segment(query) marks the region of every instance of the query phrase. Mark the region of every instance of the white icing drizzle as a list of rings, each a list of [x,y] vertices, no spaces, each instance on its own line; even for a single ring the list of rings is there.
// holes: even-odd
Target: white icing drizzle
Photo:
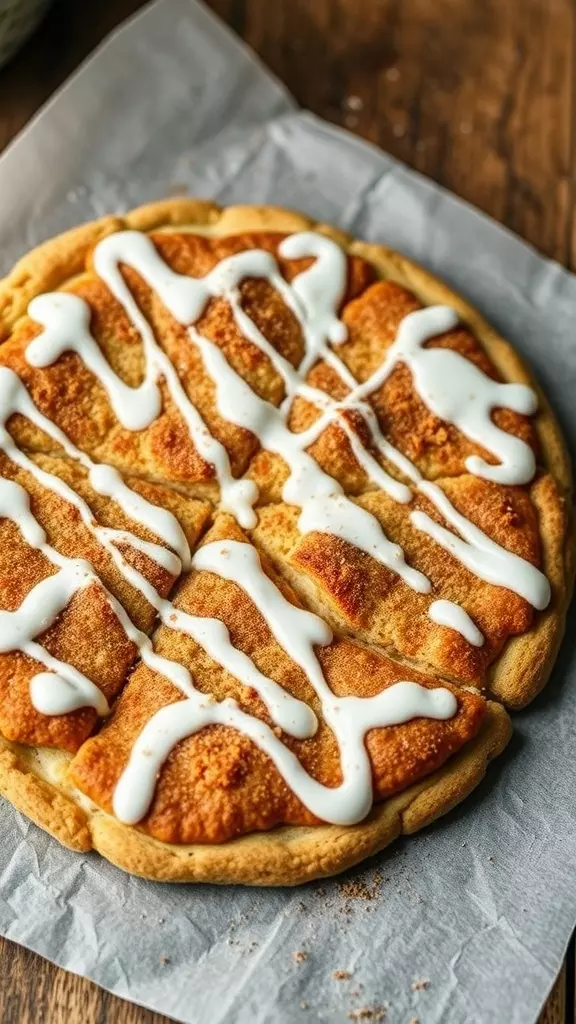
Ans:
[[[189,569],[191,558],[189,545],[183,530],[176,517],[168,510],[152,503],[126,485],[116,469],[105,464],[92,464],[89,473],[89,483],[96,492],[113,500],[119,505],[128,517],[146,527],[175,551],[184,570]],[[129,542],[136,547],[135,539]]]
[[[453,717],[457,710],[456,697],[446,688],[427,689],[411,681],[400,681],[370,698],[347,697],[339,699],[337,715],[338,725],[337,736],[341,754],[342,784],[333,788],[324,786],[307,773],[298,759],[263,721],[245,713],[231,699],[216,703],[205,697],[176,702],[160,709],[147,723],[135,741],[128,763],[115,789],[112,807],[116,816],[126,824],[134,824],[141,820],[150,808],[159,773],[168,755],[177,743],[208,725],[219,724],[236,729],[251,739],[272,761],[293,792],[310,811],[322,820],[341,825],[353,824],[363,819],[372,807],[372,769],[364,743],[365,734],[371,729],[405,723],[416,717],[444,720]]]
[[[39,582],[27,596],[16,611],[0,611],[0,652],[22,649],[22,644],[27,642],[29,636],[35,636],[51,626],[59,615],[68,605],[73,595],[86,581],[86,568],[81,563],[64,566],[56,573]]]
[[[171,271],[160,257],[151,241],[137,232],[122,232],[104,239],[95,249],[95,268],[122,306],[141,336],[148,362],[157,363],[169,382],[172,396],[191,429],[191,435],[204,458],[215,463],[222,492],[221,507],[235,514],[241,525],[255,526],[254,513],[242,504],[250,487],[250,503],[256,499],[256,486],[248,481],[236,481],[231,477],[228,457],[222,445],[215,459],[209,450],[212,439],[203,423],[200,432],[204,448],[198,444],[198,414],[184,393],[172,364],[156,343],[151,328],[141,313],[121,275],[118,265],[128,264],[137,270],[179,322],[189,325],[199,318],[210,297],[220,295],[236,300],[235,309],[239,308],[237,285],[248,276],[269,278],[285,297],[289,292],[270,254],[259,250],[241,253],[223,260],[203,279],[186,278]],[[292,472],[283,492],[287,501],[301,505],[309,498],[327,497],[327,519],[335,519],[330,514],[330,498],[336,493],[346,502],[339,484],[321,470],[317,463],[303,449],[308,445],[306,434],[296,435],[286,427],[283,413],[257,395],[227,361],[221,349],[190,327],[190,335],[200,348],[206,369],[216,386],[218,411],[222,417],[252,432],[267,450],[274,451],[286,460]],[[314,309],[312,299],[318,290],[338,299],[345,283],[346,268],[340,249],[328,240],[308,233],[304,237],[298,254],[303,255],[312,246],[311,255],[321,254],[312,267],[297,278],[292,288],[292,306],[296,312],[300,300],[306,310]],[[401,549],[389,543],[377,521],[364,510],[361,514],[367,527],[370,520],[370,549],[386,566],[399,574],[409,585],[420,590],[427,585],[421,574],[405,566]],[[344,326],[322,306],[314,315],[307,313],[305,337],[318,352],[325,330],[340,341],[345,335]],[[105,361],[105,368],[99,367],[99,378],[108,392],[111,369]],[[336,293],[332,281],[335,259],[343,264]],[[253,324],[247,336],[256,341],[256,328]],[[288,363],[284,361],[283,370],[286,376]],[[241,326],[248,327],[246,316]],[[322,265],[328,257],[329,267]]]
[[[453,629],[461,635],[472,645],[478,647],[483,646],[485,639],[482,633],[462,606],[446,600],[438,600],[431,603],[428,610],[428,614],[431,620],[440,625]]]
[[[551,594],[549,582],[544,574],[526,560],[500,546],[455,509],[442,489],[432,482],[422,481],[418,489],[428,497],[446,520],[461,536],[455,534],[423,512],[418,510],[411,513],[410,517],[413,524],[434,539],[439,545],[452,554],[475,575],[486,582],[512,590],[538,610],[544,609],[549,603]]]
[[[294,605],[286,599],[280,590],[263,571],[257,550],[249,544],[230,540],[206,544],[194,555],[193,564],[196,569],[209,571],[227,580],[234,582],[246,592],[265,619],[277,641],[291,658],[303,669],[316,691],[325,697],[328,693],[314,649],[314,645],[326,645],[332,642],[332,632],[329,626],[315,614]]]
[[[341,486],[335,479],[323,471],[315,460],[305,449],[309,443],[308,432],[294,433],[285,425],[283,412],[258,396],[228,362],[222,351],[191,327],[190,334],[202,353],[205,367],[215,383],[217,404],[220,412],[233,422],[250,430],[257,436],[263,448],[280,455],[289,467],[290,474],[283,488],[283,497],[288,503],[298,505],[303,510],[297,525],[302,533],[321,531],[331,533],[364,550],[397,574],[413,589],[425,593],[430,591],[430,583],[420,572],[406,565],[402,549],[389,541],[375,517],[345,496]]]
[[[109,713],[108,702],[97,686],[82,673],[69,664],[56,659],[43,647],[32,640],[20,647],[23,652],[44,664],[49,671],[38,673],[31,678],[29,685],[31,701],[35,709],[46,716],[56,716],[69,713],[83,708],[92,707],[101,717]]]
[[[59,444],[68,456],[88,470],[90,484],[95,492],[114,500],[126,515],[147,528],[161,539],[178,554],[183,568],[190,568],[190,549],[182,528],[175,516],[167,510],[148,501],[127,486],[116,469],[105,464],[96,464],[83,452],[70,442],[66,434],[37,408],[19,377],[6,367],[0,367],[0,446],[11,459],[18,451],[5,426],[11,415],[18,412]],[[139,539],[130,534],[130,542],[134,545]],[[36,467],[32,470],[28,459],[27,470],[36,472]]]
[[[249,736],[272,760],[297,796],[312,813],[324,820],[337,824],[351,824],[362,819],[368,812],[372,803],[371,765],[364,743],[365,733],[372,728],[402,723],[420,716],[442,719],[452,717],[457,709],[456,698],[445,688],[428,690],[410,681],[398,682],[371,698],[338,697],[333,694],[325,679],[314,649],[315,645],[326,645],[332,641],[331,629],[315,615],[290,603],[263,570],[256,550],[247,543],[226,540],[205,545],[194,555],[193,566],[232,581],[246,591],[266,621],[279,644],[303,670],[321,702],[323,719],[335,733],[341,753],[342,782],[338,788],[326,787],[314,780],[266,724],[242,712],[233,701],[209,702],[201,696],[161,708],[145,726],[133,746],[129,761],[115,790],[113,804],[116,817],[132,825],[146,814],[153,798],[157,776],[166,758],[177,742],[209,724],[229,725]]]
[[[499,459],[499,465],[493,466],[475,454],[466,458],[466,467],[470,473],[500,484],[526,484],[533,478],[536,468],[533,451],[525,441],[499,428],[492,419],[494,409],[509,409],[527,416],[537,412],[538,402],[535,392],[524,384],[502,384],[488,376],[461,353],[448,348],[423,348],[426,342],[458,326],[458,314],[448,306],[429,306],[406,315],[401,322],[395,339],[381,364],[368,380],[354,388],[345,401],[353,402],[376,391],[388,378],[397,364],[403,362],[410,368],[414,387],[425,405],[440,419],[453,424],[467,437]]]
[[[195,639],[211,656],[245,684],[257,690],[277,723],[287,732],[302,738],[313,734],[317,725],[313,712],[305,705],[293,699],[280,687],[257,670],[251,659],[231,645],[227,628],[219,620],[192,616],[174,608],[170,601],[163,599],[149,581],[133,566],[128,563],[116,546],[118,542],[126,543],[152,557],[177,576],[180,569],[180,561],[175,555],[158,545],[144,541],[130,533],[98,526],[89,507],[79,495],[58,477],[40,468],[17,447],[5,428],[0,428],[0,447],[14,462],[33,475],[43,486],[57,494],[76,508],[84,524],[108,552],[125,579],[140,592],[158,613],[161,619],[169,628],[178,629]],[[119,603],[108,593],[108,598],[129,637],[137,646],[144,661],[152,668],[169,678],[187,696],[193,687],[188,673],[182,675],[181,666],[155,655],[147,637],[132,624]],[[43,419],[17,376],[7,369],[0,367],[0,391],[5,399],[4,410],[6,419],[15,411],[19,411],[42,427]],[[115,470],[108,474],[109,467],[97,466],[95,482],[103,487],[103,493],[114,493],[118,480],[124,485]],[[42,608],[37,587],[29,595],[33,605]],[[6,515],[13,518],[10,502],[5,502],[0,509]],[[134,494],[136,511],[140,512],[139,496]],[[29,639],[38,633],[29,623]],[[39,689],[36,684],[32,690],[33,702]],[[51,577],[45,583],[47,587],[55,587]],[[124,507],[131,507],[127,499]],[[27,492],[19,488],[25,497]]]
[[[45,532],[30,510],[29,497],[24,488],[16,482],[0,478],[0,517],[14,521],[29,544],[48,558],[60,571],[42,580],[32,589],[16,612],[2,612],[2,651],[19,650],[45,665],[51,671],[32,678],[30,685],[32,703],[42,713],[52,715],[64,714],[83,706],[92,707],[102,716],[110,711],[105,697],[95,684],[71,665],[59,661],[32,639],[51,625],[68,604],[74,593],[93,582],[100,587],[128,638],[137,647],[141,659],[153,670],[165,676],[186,695],[195,692],[190,675],[184,667],[156,654],[148,637],[134,625],[121,604],[106,588],[87,560],[68,558],[47,543]],[[14,446],[7,451],[10,456],[26,457]],[[120,567],[142,579],[123,559]],[[41,471],[31,461],[29,471],[38,476]],[[41,482],[50,488],[51,474],[45,474]]]
[[[29,344],[26,354],[29,364],[38,367],[44,367],[54,363],[65,351],[74,351],[80,354],[85,365],[105,386],[110,403],[119,422],[127,429],[135,431],[143,429],[151,424],[161,412],[161,395],[152,367],[147,366],[145,379],[139,387],[129,387],[111,369],[102,350],[90,332],[90,307],[79,296],[64,293],[41,294],[31,301],[28,312],[31,317],[44,327],[43,332]]]
[[[344,415],[351,409],[362,415],[374,447],[432,502],[457,535],[416,510],[410,520],[484,580],[513,589],[540,609],[549,599],[548,583],[535,567],[500,547],[453,508],[442,489],[423,480],[417,468],[384,438],[368,398],[401,361],[410,366],[416,390],[434,413],[452,424],[500,460],[495,467],[475,456],[466,460],[469,471],[500,483],[525,483],[534,473],[534,457],[528,445],[495,427],[490,414],[499,406],[530,414],[536,401],[528,387],[495,383],[460,354],[450,350],[423,348],[426,341],[457,325],[454,311],[435,306],[406,316],[384,363],[360,385],[330,346],[344,343],[348,332],[336,315],[346,287],[346,259],[336,244],[310,231],[284,239],[279,252],[287,259],[314,258],[313,264],[287,284],[271,254],[257,249],[224,259],[204,278],[192,279],[171,271],[146,235],[124,231],[100,241],[94,255],[94,268],[124,310],[142,342],[146,371],[139,387],[130,387],[113,371],[90,331],[90,309],[79,297],[59,292],[34,299],[28,311],[45,329],[26,349],[30,363],[45,367],[66,351],[75,351],[101,383],[120,422],[129,430],[145,429],[161,413],[163,380],[202,457],[214,466],[221,494],[220,508],[233,512],[242,527],[254,526],[257,488],[251,481],[233,479],[226,449],[211,435],[126,284],[120,268],[129,265],[142,276],[179,323],[186,325],[214,384],[219,415],[254,434],[263,448],[281,456],[290,469],[282,497],[300,507],[299,530],[329,532],[371,554],[419,592],[430,593],[430,580],[406,564],[402,549],[388,540],[376,518],[346,497],[339,483],[322,470],[306,450],[332,420],[337,420],[368,477],[399,503],[411,501],[411,489],[391,476],[364,446]],[[336,823],[352,823],[364,817],[372,803],[371,767],[363,739],[367,730],[423,716],[447,720],[457,712],[456,698],[446,688],[427,689],[411,681],[399,682],[371,698],[336,697],[326,682],[314,648],[331,642],[331,630],[316,615],[291,605],[263,571],[256,550],[248,544],[226,541],[204,545],[191,560],[195,570],[212,572],[243,587],[264,617],[277,641],[306,674],[340,746],[343,782],[333,790],[312,779],[269,725],[243,712],[232,699],[219,702],[197,690],[188,669],[156,654],[149,638],[135,627],[118,601],[104,591],[128,637],[137,645],[142,662],[174,683],[185,698],[158,711],[141,731],[114,794],[114,812],[125,822],[136,823],[148,812],[160,768],[177,742],[209,724],[226,724],[248,735],[272,760],[299,799],[319,818]],[[2,425],[0,445],[8,456],[77,509],[83,522],[113,558],[120,572],[152,605],[163,623],[192,637],[217,663],[260,694],[275,725],[299,739],[313,734],[318,723],[312,710],[261,674],[251,659],[232,645],[226,625],[216,619],[196,617],[174,607],[120,554],[117,543],[130,544],[173,572],[191,566],[189,548],[177,519],[131,492],[113,467],[96,465],[38,410],[12,371],[0,370],[0,408],[4,425],[14,410],[26,415],[87,469],[93,489],[114,499],[131,518],[145,525],[173,550],[97,525],[87,505],[59,478],[41,469],[18,449]],[[53,617],[39,627],[35,610],[42,595],[35,589],[6,623],[8,641],[39,649],[38,659],[51,671],[36,675],[31,685],[32,700],[49,715],[80,706],[84,695],[73,668],[57,662],[31,638],[54,620],[76,590],[95,578],[90,564],[64,558],[49,550],[60,571],[42,582]],[[228,362],[222,351],[194,328],[210,298],[225,297],[243,334],[266,354],[285,384],[285,398],[279,410],[258,396]],[[264,278],[278,291],[300,323],[306,351],[297,370],[277,352],[243,310],[239,286],[246,277]],[[430,604],[430,619],[460,632],[472,645],[482,645],[484,637],[463,609],[445,600]],[[302,379],[319,357],[331,364],[350,391],[340,403]],[[21,495],[6,514],[15,520],[30,543],[47,550],[43,531],[26,506],[27,494],[14,483]],[[287,416],[296,395],[314,403],[321,413],[309,429],[297,435],[287,427]]]
[[[62,556],[47,543],[45,532],[30,511],[29,496],[20,485],[12,481],[0,478],[0,517],[14,521],[28,544],[46,556],[60,570],[41,581],[31,590],[17,610],[0,612],[0,652],[20,651],[44,665],[51,672],[36,674],[30,682],[32,700],[36,709],[45,714],[61,714],[83,706],[94,707],[100,715],[107,714],[109,709],[105,697],[95,684],[72,666],[55,659],[43,646],[34,642],[32,638],[49,628],[68,604],[77,590],[96,580],[89,564],[81,559],[69,559]]]
[[[210,433],[200,415],[189,399],[169,358],[157,344],[151,329],[132,296],[119,271],[114,246],[118,236],[112,235],[98,245],[95,254],[96,268],[114,295],[126,310],[142,339],[146,361],[146,375],[143,384],[137,388],[128,387],[113,370],[87,329],[90,313],[88,305],[77,296],[55,293],[41,296],[30,303],[29,314],[44,326],[44,331],[27,347],[27,358],[36,366],[47,366],[64,351],[73,351],[80,355],[103,386],[116,415],[126,429],[139,430],[148,426],[158,417],[161,407],[160,377],[164,379],[174,402],[184,419],[200,455],[214,465],[221,490],[223,507],[235,512],[241,525],[247,527],[255,525],[255,516],[251,506],[256,499],[256,487],[249,481],[233,480],[227,451]],[[137,239],[148,239],[130,231],[129,239],[138,251]],[[138,259],[126,260],[139,269]]]
[[[157,382],[161,375],[166,383],[172,399],[186,423],[192,439],[202,458],[214,465],[221,493],[220,499],[222,508],[234,513],[241,525],[248,528],[255,525],[256,518],[252,506],[257,496],[257,488],[251,481],[233,479],[226,448],[212,436],[196,408],[190,400],[170,359],[157,343],[152,330],[133,297],[120,272],[119,265],[124,262],[137,270],[158,293],[176,318],[181,320],[183,316],[195,320],[206,301],[199,282],[173,273],[159,256],[150,240],[139,232],[123,232],[108,237],[97,245],[94,256],[95,269],[117,300],[123,307],[141,338],[149,371]],[[100,379],[107,391],[116,376],[107,363]]]
[[[56,475],[48,472],[37,465],[15,445],[5,426],[0,426],[0,449],[14,462],[33,476],[38,482],[70,504],[77,510],[84,525],[109,553],[117,566],[127,577],[132,573],[135,586],[142,575],[127,564],[116,544],[126,544],[141,551],[177,576],[182,566],[178,557],[157,544],[142,540],[130,532],[102,527],[98,525],[88,504],[67,484]],[[4,423],[11,413],[17,411],[39,422],[40,416],[18,377],[9,369],[0,367],[0,393],[6,400],[3,410]],[[137,509],[147,504],[142,500],[133,502]],[[96,471],[111,467],[95,467]],[[96,472],[96,482],[102,483]],[[125,500],[124,507],[130,503]],[[150,506],[151,511],[156,506]]]
[[[300,321],[306,341],[305,354],[297,370],[281,355],[259,330],[242,308],[239,291],[235,290],[226,293],[237,323],[243,335],[266,354],[274,368],[282,378],[286,389],[286,397],[279,410],[273,410],[281,416],[284,425],[290,409],[293,398],[298,395],[324,410],[324,414],[305,432],[295,435],[290,431],[288,445],[306,449],[318,438],[328,423],[335,417],[346,434],[357,459],[369,477],[396,501],[407,504],[411,499],[411,492],[406,486],[388,474],[362,445],[358,436],[342,413],[346,411],[347,405],[335,402],[328,394],[307,384],[303,379],[303,367],[308,361],[308,352],[321,353],[325,360],[330,353],[334,357],[332,364],[347,385],[356,384],[344,365],[326,345],[326,338],[322,347],[318,336],[306,328],[306,321]],[[295,311],[299,310],[282,278],[282,295]],[[375,417],[369,428],[373,439],[379,438],[386,446]],[[189,332],[196,344],[211,344],[191,328]],[[367,407],[363,406],[360,411],[364,413]]]
[[[151,595],[151,601],[155,606],[164,625],[184,633],[194,639],[210,657],[243,683],[257,692],[267,708],[276,725],[294,737],[302,739],[314,735],[317,727],[316,716],[306,704],[292,697],[281,687],[259,671],[250,657],[232,645],[227,627],[219,619],[194,616],[174,607],[170,601]]]
[[[297,524],[302,533],[323,532],[337,537],[365,552],[399,575],[414,591],[424,594],[431,592],[431,583],[424,574],[406,565],[403,550],[399,545],[391,542],[385,537],[375,517],[343,495],[337,495],[328,500],[314,498],[307,502]]]
[[[341,404],[302,382],[303,369],[321,355],[327,359],[329,342],[342,343],[347,333],[335,313],[345,288],[346,261],[340,249],[327,238],[307,232],[284,239],[280,253],[288,258],[317,257],[312,266],[294,279],[290,286],[284,281],[271,254],[257,249],[226,258],[201,280],[175,274],[162,260],[149,238],[136,232],[121,232],[102,241],[96,248],[95,266],[142,336],[148,366],[166,361],[174,376],[175,371],[157,343],[120,273],[119,264],[132,265],[156,292],[173,315],[184,324],[198,319],[211,296],[222,295],[229,300],[242,332],[268,355],[286,384],[287,398],[280,411],[258,397],[227,361],[221,350],[190,327],[191,339],[200,347],[206,368],[216,387],[218,410],[222,416],[256,434],[262,446],[280,455],[289,464],[290,476],[284,487],[284,499],[302,507],[299,529],[331,532],[371,553],[418,592],[430,592],[430,584],[421,573],[406,566],[402,550],[387,540],[378,521],[343,495],[341,486],[324,472],[305,450],[331,419],[347,408],[356,408],[366,420],[375,446],[419,487],[422,479],[417,469],[382,437],[373,411],[367,415],[365,398],[380,386],[400,360],[408,363],[425,401],[445,406],[448,419],[503,459],[501,467],[488,467],[504,474],[508,482],[519,482],[518,472],[526,473],[533,453],[525,443],[497,429],[490,419],[490,411],[510,398],[514,408],[527,407],[536,400],[528,388],[494,383],[460,354],[446,349],[423,349],[424,341],[456,326],[456,313],[446,307],[432,307],[406,316],[384,362],[367,381],[357,384]],[[241,308],[239,285],[247,276],[267,278],[279,291],[301,323],[307,351],[297,372],[275,351]],[[398,501],[410,500],[409,489],[392,478],[361,445],[360,440],[342,416],[338,418],[369,477]],[[308,431],[295,435],[284,423],[289,401],[296,393],[316,402],[324,412]],[[440,366],[468,387],[479,385],[474,417],[456,402],[463,387],[446,383],[431,355],[439,352]],[[223,507],[234,512],[242,525],[253,521],[243,499],[235,510],[224,493],[243,481],[232,481],[227,463],[217,471],[223,491]],[[198,415],[181,389],[179,405],[187,421]],[[112,372],[105,359],[97,374],[109,392]],[[335,368],[347,382],[351,375],[333,352]],[[444,496],[442,512],[451,508],[451,525],[455,526],[458,515]],[[488,423],[487,436],[475,438],[485,418]],[[51,326],[57,337],[66,333],[57,322]],[[427,494],[436,505],[435,491]],[[505,585],[513,588],[514,574]],[[529,566],[523,575],[538,571]],[[414,524],[424,525],[418,516]]]
[[[103,587],[106,596],[127,636],[137,647],[141,658],[148,667],[166,677],[187,697],[196,693],[190,674],[184,667],[155,653],[149,638],[133,624],[121,604],[103,585],[87,561],[64,557],[46,543],[44,531],[30,511],[27,492],[17,483],[0,478],[0,515],[16,522],[27,541],[60,567],[59,572],[39,582],[29,593],[16,612],[0,612],[0,652],[20,650],[44,664],[51,672],[35,676],[30,683],[31,700],[38,711],[51,715],[63,714],[82,706],[94,706],[99,714],[108,714],[108,705],[101,691],[74,667],[58,661],[31,639],[47,629],[67,606],[73,594],[92,581]],[[277,724],[288,733],[300,738],[313,735],[317,726],[316,716],[306,704],[293,698],[274,682],[261,674],[248,656],[231,645],[227,628],[220,620],[192,616],[173,608],[138,571],[122,560],[118,564],[127,580],[137,587],[156,609],[164,623],[193,637],[217,661],[243,682],[257,690]],[[62,482],[30,463],[30,469],[47,487],[59,493],[54,481]],[[27,458],[16,450],[17,458]]]
[[[340,248],[329,239],[313,232],[303,232],[285,238],[279,248],[280,255],[287,259],[315,258],[315,262],[307,271],[297,275],[292,283],[291,293],[303,306],[305,326],[305,345],[306,353],[299,368],[303,377],[321,355],[324,359],[329,351],[326,343],[341,344],[348,338],[346,328],[336,313],[345,293],[347,272],[346,260]],[[355,383],[351,376],[348,383]],[[291,303],[294,312],[296,303]]]

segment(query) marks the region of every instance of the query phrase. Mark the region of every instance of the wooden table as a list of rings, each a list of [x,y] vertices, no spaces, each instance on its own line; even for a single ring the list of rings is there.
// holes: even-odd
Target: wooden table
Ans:
[[[574,104],[576,80],[576,5],[570,0],[302,0],[209,0],[210,6],[241,34],[305,107],[360,134],[474,204],[568,267],[576,266],[576,234],[574,192],[576,185],[576,128]],[[143,0],[103,0],[90,4],[59,0],[37,34],[0,75],[0,150],[8,143],[45,99],[114,26],[143,5]],[[9,942],[0,939],[0,1019],[6,1024],[162,1024],[167,1018],[134,1007],[61,970]],[[569,958],[541,1020],[547,1024],[565,1024],[567,1001],[573,1006],[573,959]]]

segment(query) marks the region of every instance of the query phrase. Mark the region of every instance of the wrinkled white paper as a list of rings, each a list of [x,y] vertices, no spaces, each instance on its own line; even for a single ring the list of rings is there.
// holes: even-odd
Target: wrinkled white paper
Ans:
[[[447,818],[348,876],[366,883],[371,900],[350,895],[339,880],[312,884],[295,891],[158,885],[127,877],[95,856],[72,855],[2,803],[0,810],[0,932],[69,969],[85,975],[114,992],[191,1024],[283,1024],[312,1021],[345,1022],[356,1008],[388,1008],[388,1024],[406,1024],[414,1016],[423,1024],[531,1024],[558,972],[576,917],[576,694],[572,615],[565,644],[549,687],[528,711],[516,717],[516,738],[473,796]],[[359,236],[389,243],[434,270],[470,298],[532,363],[575,447],[576,280],[491,221],[374,148],[296,108],[294,102],[214,17],[192,0],[160,0],[115,34],[85,65],[0,160],[0,261],[6,269],[33,244],[77,222],[182,190],[220,200],[284,203],[341,225]],[[332,977],[337,970],[351,972],[349,980]],[[292,954],[300,950],[309,955],[298,964]]]

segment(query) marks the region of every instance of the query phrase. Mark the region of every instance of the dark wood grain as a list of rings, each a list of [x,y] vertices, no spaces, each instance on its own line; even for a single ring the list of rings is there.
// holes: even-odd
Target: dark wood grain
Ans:
[[[573,0],[256,0],[209,0],[209,5],[242,35],[306,108],[365,137],[495,217],[546,253],[568,266],[576,267],[576,229],[574,195],[576,175],[574,110],[576,7]],[[143,5],[143,0],[103,0],[88,4],[78,0],[58,0],[38,33],[0,75],[0,151],[24,125],[36,110],[111,29]],[[0,940],[0,1021],[11,1024],[167,1024],[167,1019],[122,1001],[5,940]],[[565,1019],[566,980],[563,972],[543,1014],[542,1024],[561,1024]]]
[[[571,0],[319,0],[296,0],[273,4],[251,0],[210,0],[210,6],[233,24],[304,106],[361,134],[495,217],[543,250],[568,265],[572,256],[574,166],[572,151],[575,11]]]
[[[54,967],[42,958],[6,940],[0,939],[0,965],[2,981],[0,985],[0,1019],[3,1024],[170,1024],[169,1019],[114,997],[86,980]]]

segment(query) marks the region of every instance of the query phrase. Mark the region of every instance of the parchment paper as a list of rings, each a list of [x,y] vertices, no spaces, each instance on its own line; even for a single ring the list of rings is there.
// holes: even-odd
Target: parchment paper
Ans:
[[[516,717],[516,737],[474,796],[446,819],[342,880],[313,884],[295,891],[158,885],[125,876],[95,856],[73,856],[2,803],[0,807],[0,932],[119,994],[192,1024],[253,1024],[318,1021],[377,1020],[386,1006],[388,1024],[406,1024],[414,1016],[423,1024],[531,1024],[557,974],[576,916],[576,686],[572,619],[551,685],[528,711]],[[574,445],[576,430],[575,279],[492,222],[384,154],[296,108],[289,96],[208,12],[191,0],[159,0],[107,42],[0,160],[0,258],[5,267],[38,241],[93,215],[124,209],[178,189],[229,201],[282,202],[337,223],[366,238],[390,243],[439,273],[475,302],[532,362]],[[351,979],[334,979],[333,971],[350,971]]]

